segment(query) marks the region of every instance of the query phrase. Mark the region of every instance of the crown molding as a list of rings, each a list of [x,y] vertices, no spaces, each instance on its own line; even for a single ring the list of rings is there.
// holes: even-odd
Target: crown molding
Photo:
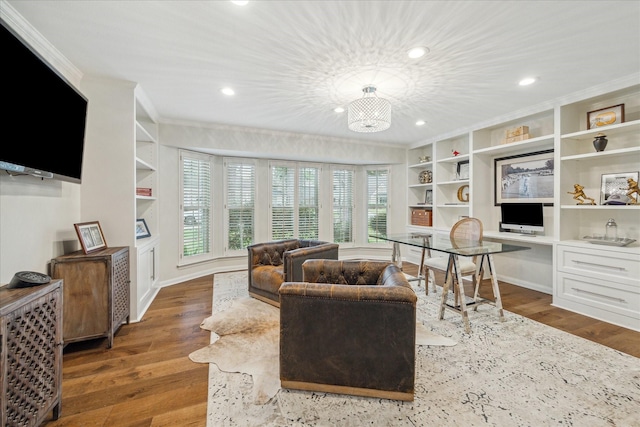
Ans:
[[[0,18],[34,50],[42,58],[65,78],[77,88],[78,88],[83,75],[81,71],[59,51],[39,32],[8,3],[4,0],[0,0]]]

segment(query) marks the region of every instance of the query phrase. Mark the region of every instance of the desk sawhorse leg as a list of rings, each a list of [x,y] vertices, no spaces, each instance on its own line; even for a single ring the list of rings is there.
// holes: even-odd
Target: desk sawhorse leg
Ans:
[[[423,247],[422,248],[421,259],[420,263],[417,277],[412,279],[407,279],[410,281],[418,281],[418,287],[420,287],[421,281],[423,278],[425,281],[425,285],[428,293],[428,284],[429,286],[428,277],[424,277],[424,265],[425,255],[431,256],[430,249]],[[402,258],[401,254],[399,242],[394,242],[393,244],[391,261],[402,270]],[[435,283],[434,286],[435,289]]]
[[[466,333],[471,333],[466,300],[465,296],[463,280],[457,255],[450,254],[449,257],[442,297],[439,316],[440,321],[444,318],[444,312],[446,308],[459,313],[462,315]],[[504,322],[504,315],[498,283],[493,262],[493,258],[491,254],[483,254],[481,258],[476,276],[476,281],[473,302],[475,312],[477,309],[478,305],[485,303],[495,305],[499,312],[500,320]],[[486,260],[490,275],[495,302],[484,299],[478,297],[479,287],[483,277],[485,260]],[[447,298],[449,290],[452,286],[455,296],[453,306],[447,304]]]

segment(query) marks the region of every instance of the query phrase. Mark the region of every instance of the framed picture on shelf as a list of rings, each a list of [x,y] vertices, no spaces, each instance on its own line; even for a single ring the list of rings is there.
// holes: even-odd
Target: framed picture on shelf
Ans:
[[[458,180],[465,180],[469,179],[469,160],[464,160],[466,161],[461,161],[457,163],[456,174]]]
[[[601,180],[600,205],[623,205],[636,203],[639,197],[638,190],[638,186],[639,172],[625,172],[627,173],[607,174],[603,174]]]
[[[495,205],[497,206],[505,202],[523,202],[542,203],[547,206],[552,206],[554,194],[554,150],[547,150],[494,159]]]
[[[137,219],[135,229],[136,239],[144,238],[152,236],[151,235],[151,234],[145,220],[143,219]]]
[[[587,130],[624,122],[624,104],[620,104],[588,112],[587,115]]]
[[[101,249],[108,248],[100,225],[98,221],[91,221],[93,222],[78,223],[74,224],[75,229],[82,247],[83,252],[87,254]]]
[[[425,204],[428,205],[432,204],[433,202],[433,190],[426,190],[425,195]]]

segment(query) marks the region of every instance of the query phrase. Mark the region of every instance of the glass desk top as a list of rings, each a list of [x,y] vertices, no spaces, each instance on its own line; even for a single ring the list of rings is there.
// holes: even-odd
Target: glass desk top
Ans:
[[[490,241],[485,241],[479,244],[463,240],[456,240],[455,243],[447,236],[443,235],[438,235],[434,236],[428,233],[417,233],[395,234],[384,236],[373,234],[369,236],[375,238],[382,240],[443,252],[455,255],[466,256],[473,256],[518,251],[532,249],[528,247]]]

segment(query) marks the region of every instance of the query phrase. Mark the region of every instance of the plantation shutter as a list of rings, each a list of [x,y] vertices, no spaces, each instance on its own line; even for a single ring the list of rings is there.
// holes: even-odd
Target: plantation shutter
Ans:
[[[299,201],[298,208],[298,236],[302,239],[318,239],[319,229],[319,199],[318,195],[319,177],[320,168],[312,167],[302,167],[299,169],[298,192],[298,197]]]
[[[295,168],[287,166],[271,166],[271,217],[272,239],[277,240],[293,238],[295,234],[295,208]]]
[[[183,199],[182,203],[183,243],[183,256],[187,257],[211,253],[211,226],[210,222],[211,208],[211,163],[208,157],[182,153],[182,191]]]
[[[379,240],[369,236],[372,234],[378,234],[386,236],[387,232],[388,176],[388,170],[384,169],[379,169],[375,170],[366,170],[367,190],[367,210],[368,236],[368,242],[375,242]]]
[[[229,250],[240,250],[253,243],[254,235],[255,193],[255,165],[252,163],[244,163],[240,160],[233,160],[229,159],[225,161],[226,167],[226,195],[227,199],[226,204],[228,222],[227,227],[228,240],[227,244]]]
[[[353,220],[354,198],[354,178],[355,174],[353,170],[339,169],[334,169],[332,175],[333,201],[333,242],[340,243],[353,242]]]

